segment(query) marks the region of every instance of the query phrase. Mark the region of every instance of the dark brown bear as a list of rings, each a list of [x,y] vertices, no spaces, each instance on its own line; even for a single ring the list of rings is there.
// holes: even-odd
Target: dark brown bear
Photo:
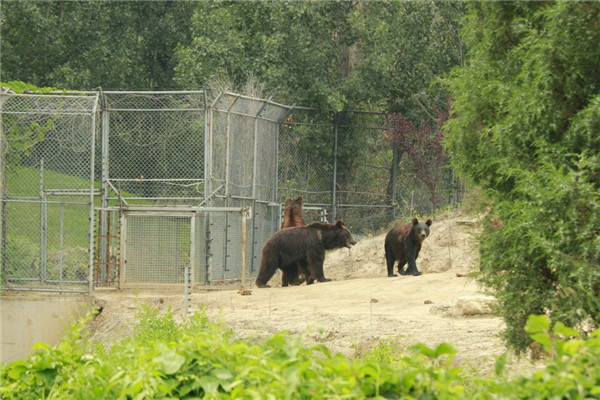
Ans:
[[[398,272],[403,275],[421,275],[417,268],[416,261],[423,242],[430,232],[429,228],[433,221],[429,219],[424,223],[419,223],[418,219],[414,218],[411,223],[394,228],[387,233],[385,241],[385,253],[387,265],[388,277],[398,276],[393,271],[395,262],[398,261]],[[408,268],[404,271],[404,265],[408,263]]]
[[[288,197],[286,199],[284,205],[284,218],[281,229],[292,227],[306,226],[306,222],[303,217],[302,204],[303,198],[300,194],[295,201]],[[299,285],[308,280],[309,275],[305,265],[301,262],[297,262],[295,266],[290,266],[284,269],[291,271],[291,272],[289,277],[287,272],[282,272],[282,286],[295,285]]]
[[[294,268],[297,262],[301,262],[305,265],[310,275],[307,284],[315,280],[323,283],[331,280],[324,277],[323,266],[326,250],[353,246],[356,242],[342,220],[338,220],[336,224],[314,222],[305,227],[294,227],[281,230],[272,235],[265,243],[262,254],[261,266],[256,281],[258,287],[269,287],[267,283],[279,268],[290,277],[290,268]]]

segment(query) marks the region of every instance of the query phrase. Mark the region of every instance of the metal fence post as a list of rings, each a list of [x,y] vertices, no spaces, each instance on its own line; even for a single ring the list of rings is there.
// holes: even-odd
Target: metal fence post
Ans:
[[[247,220],[248,212],[246,208],[242,212],[241,238],[241,252],[242,250],[241,257],[241,278],[242,286],[245,286],[246,282],[246,258],[247,236]]]
[[[121,210],[119,219],[120,223],[120,243],[119,266],[119,289],[123,288],[125,281],[127,249],[127,213]]]
[[[196,254],[196,217],[197,213],[195,212],[191,215],[190,222],[190,263],[189,269],[190,267],[189,273],[191,273],[191,284],[193,285],[195,282],[195,276]]]
[[[396,215],[395,213],[396,209],[395,205],[396,201],[396,193],[397,171],[398,157],[397,150],[398,152],[397,144],[393,142],[393,148],[392,171],[392,191],[391,195],[392,199],[392,206],[391,204],[392,210],[391,214],[392,218],[392,221],[396,219]]]
[[[337,218],[337,207],[336,205],[337,201],[336,196],[337,198],[337,192],[336,188],[337,182],[337,162],[338,140],[338,113],[336,113],[334,121],[334,137],[333,160],[333,174],[332,197],[332,221],[330,222],[335,222]]]
[[[107,100],[105,94],[100,92],[102,127],[101,143],[102,161],[101,181],[102,189],[102,197],[101,204],[102,210],[100,216],[100,257],[99,264],[100,272],[99,276],[100,282],[104,282],[107,277],[107,267],[108,263],[107,254],[108,241],[107,214],[106,208],[108,204],[108,192],[109,170],[109,121],[110,117],[107,108]]]
[[[0,204],[1,209],[0,212],[0,229],[1,243],[0,245],[2,274],[6,271],[6,266],[7,256],[6,254],[7,244],[6,233],[7,235],[6,222],[7,215],[6,210],[7,186],[7,182],[5,173],[7,145],[4,132],[3,119],[3,107],[6,97],[3,96],[2,90],[0,87],[0,198],[2,201]]]
[[[95,101],[93,107],[91,115],[91,140],[90,147],[91,145],[90,176],[89,201],[88,228],[88,293],[91,297],[94,291],[93,267],[94,245],[94,220],[95,222],[94,213],[94,192],[95,170],[95,149],[96,127],[96,115],[98,103],[98,93],[96,93]]]
[[[39,276],[40,282],[46,282],[46,259],[45,254],[46,250],[46,226],[45,221],[46,209],[45,205],[46,201],[44,193],[44,186],[43,182],[44,180],[43,176],[44,172],[44,160],[43,157],[40,161],[39,170],[39,185],[40,207],[40,231],[39,272]]]

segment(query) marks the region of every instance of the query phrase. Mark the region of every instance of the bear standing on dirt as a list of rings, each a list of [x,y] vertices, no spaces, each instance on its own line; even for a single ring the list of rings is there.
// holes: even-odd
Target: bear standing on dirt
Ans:
[[[403,275],[410,274],[416,276],[421,275],[417,268],[416,261],[423,242],[429,235],[432,220],[428,219],[425,223],[419,223],[418,218],[413,218],[411,223],[394,228],[387,233],[385,241],[385,254],[387,265],[388,277],[398,276],[393,271],[395,261],[398,261],[398,272]],[[408,263],[406,271],[402,268]]]
[[[303,198],[300,194],[294,201],[289,197],[286,198],[284,205],[284,218],[281,229],[292,227],[297,227],[306,226],[306,222],[303,217],[302,206]],[[282,287],[288,286],[289,284],[294,285],[299,285],[308,280],[309,274],[305,266],[302,262],[298,262],[285,269],[286,271],[290,270],[290,273],[283,271],[282,276]]]
[[[307,284],[312,283],[315,279],[320,282],[326,282],[331,280],[324,277],[323,264],[325,257],[325,251],[345,247],[351,248],[356,242],[342,220],[338,220],[336,224],[332,224],[315,222],[303,227],[286,228],[275,233],[265,243],[262,254],[261,266],[255,283],[260,288],[269,287],[267,284],[278,268],[288,274],[288,278],[294,279],[298,277],[291,275],[298,262],[302,262],[307,268],[309,275]]]

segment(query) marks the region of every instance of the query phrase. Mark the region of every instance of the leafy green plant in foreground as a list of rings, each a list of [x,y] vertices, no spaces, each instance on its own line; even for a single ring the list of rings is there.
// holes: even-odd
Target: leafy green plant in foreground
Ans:
[[[398,354],[397,344],[382,342],[363,358],[349,359],[340,354],[333,354],[323,345],[309,347],[302,345],[301,338],[279,333],[257,345],[233,339],[231,331],[208,321],[205,315],[198,314],[181,323],[175,323],[170,312],[160,316],[156,311],[146,308],[141,311],[134,336],[108,349],[89,341],[84,333],[85,321],[78,322],[61,343],[54,347],[38,345],[39,352],[22,361],[18,361],[2,366],[0,395],[4,399],[38,398],[43,399],[200,399],[316,399],[327,398],[370,399],[427,399],[542,398],[587,398],[600,394],[600,331],[583,341],[576,331],[557,322],[551,329],[547,316],[530,316],[526,330],[551,356],[547,367],[531,376],[507,380],[501,376],[503,364],[499,361],[496,377],[467,378],[453,363],[455,351],[449,344],[442,343],[434,349],[418,343],[406,353]]]

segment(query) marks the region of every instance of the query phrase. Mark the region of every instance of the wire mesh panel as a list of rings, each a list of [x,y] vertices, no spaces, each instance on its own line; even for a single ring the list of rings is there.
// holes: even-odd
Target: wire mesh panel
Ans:
[[[190,252],[191,244],[190,239],[191,217],[184,217],[143,214],[126,215],[126,261],[124,271],[124,285],[140,283],[184,283],[184,268],[190,265]]]
[[[280,224],[278,216],[280,211],[280,207],[273,203],[261,203],[257,202],[253,210],[252,229],[252,251],[251,255],[252,259],[251,272],[251,276],[257,276],[260,267],[262,256],[262,251],[264,244],[273,233],[280,229]]]
[[[334,115],[329,113],[321,114],[299,110],[294,110],[282,125],[279,138],[278,161],[278,189],[277,200],[282,203],[288,196],[294,198],[299,194],[303,195],[305,204],[309,204],[330,207],[333,201],[332,196],[334,161],[333,153],[334,149],[334,127],[333,123]]]
[[[195,255],[194,275],[192,279],[195,284],[206,284],[208,279],[207,270],[207,239],[207,219],[205,213],[197,213],[195,216],[195,229],[194,233],[195,245]]]
[[[204,209],[198,208],[194,211],[186,211],[180,207],[171,207],[168,211],[157,207],[141,206],[147,211],[125,211],[122,215],[121,242],[121,285],[125,287],[147,284],[184,284],[184,267],[192,266],[192,283],[196,284],[215,283],[225,281],[240,281],[242,276],[242,259],[246,259],[246,270],[249,271],[251,248],[246,247],[246,256],[242,257],[242,250],[245,242],[242,224],[245,217],[241,208],[215,209]]]
[[[300,194],[304,196],[305,220],[309,207],[325,208],[327,221],[343,219],[353,232],[358,235],[383,229],[393,220],[418,214],[433,215],[441,206],[458,203],[462,197],[463,189],[453,176],[449,168],[445,169],[434,191],[422,182],[425,172],[417,169],[406,155],[394,151],[394,145],[388,134],[386,114],[373,112],[347,111],[336,113],[302,108],[291,112],[282,124],[279,139],[277,200],[282,203],[287,196],[294,198]]]
[[[108,136],[108,160],[107,175],[112,189],[117,191],[119,196],[113,196],[113,200],[132,199],[159,200],[163,203],[181,203],[187,200],[192,202],[204,198],[204,139],[206,106],[204,92],[106,92],[104,112],[108,115],[103,120],[103,128]]]
[[[97,130],[98,95],[26,95],[1,93],[0,98],[0,196],[2,200],[0,214],[2,231],[0,249],[2,268],[2,288],[37,290],[67,290],[84,291],[90,288],[92,240],[93,215],[95,137]]]
[[[276,199],[277,177],[277,161],[278,145],[279,125],[265,120],[258,120],[256,124],[257,133],[256,138],[256,174],[255,189],[253,192],[253,198],[267,201]]]
[[[219,196],[225,196],[225,204],[230,205],[231,198],[238,198],[248,200],[275,201],[277,179],[277,144],[280,121],[290,112],[287,107],[262,99],[257,99],[230,93],[223,93],[213,102],[211,140],[212,146],[210,175],[208,180],[212,190]]]
[[[209,225],[210,239],[209,246],[209,255],[207,263],[208,282],[217,282],[225,280],[225,276],[227,268],[226,245],[227,247],[227,224],[228,226],[227,215],[224,213],[211,213],[208,217],[210,222]]]

